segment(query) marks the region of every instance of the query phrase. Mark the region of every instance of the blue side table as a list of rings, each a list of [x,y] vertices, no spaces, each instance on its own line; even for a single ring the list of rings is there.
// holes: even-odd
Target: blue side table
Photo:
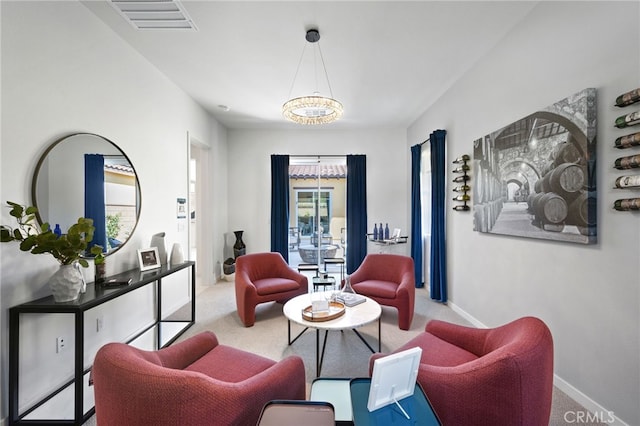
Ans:
[[[367,408],[371,379],[367,378],[357,378],[350,381],[350,386],[353,417],[353,422],[355,426],[374,426],[403,425],[442,426],[430,403],[426,397],[420,385],[416,383],[414,394],[399,401],[400,404],[410,417],[408,420],[395,404],[388,405],[370,413]]]

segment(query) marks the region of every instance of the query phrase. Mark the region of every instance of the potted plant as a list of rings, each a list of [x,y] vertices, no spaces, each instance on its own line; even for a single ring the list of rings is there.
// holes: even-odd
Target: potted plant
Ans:
[[[51,229],[47,222],[38,227],[35,217],[36,208],[31,206],[23,206],[8,200],[7,204],[11,207],[10,215],[16,219],[17,227],[0,225],[0,242],[20,241],[20,250],[38,254],[50,253],[60,264],[60,268],[51,278],[49,282],[56,302],[63,302],[75,300],[85,284],[79,266],[88,267],[88,261],[82,257],[86,252],[88,245],[93,238],[94,230],[92,219],[81,218],[62,235],[57,235]]]
[[[104,254],[103,249],[100,245],[93,245],[90,250],[91,254],[94,255],[95,275],[95,284],[99,284],[103,283],[106,277],[106,265],[105,261],[106,259]]]

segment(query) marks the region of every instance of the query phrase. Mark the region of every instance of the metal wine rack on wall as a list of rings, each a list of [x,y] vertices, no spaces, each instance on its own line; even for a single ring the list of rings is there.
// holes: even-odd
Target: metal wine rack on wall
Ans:
[[[468,194],[470,187],[469,183],[470,179],[468,172],[471,169],[467,163],[470,161],[470,156],[465,154],[457,158],[452,162],[458,166],[453,171],[455,176],[452,182],[459,184],[452,189],[458,194],[453,199],[453,201],[463,202],[463,204],[454,205],[452,209],[459,211],[469,211],[471,207],[467,204],[470,202],[470,197]]]
[[[615,148],[621,149],[636,148],[640,148],[640,130],[638,132],[622,136],[617,138],[614,143]],[[621,189],[640,190],[640,174],[619,176],[615,182],[615,189]],[[640,152],[636,154],[615,159],[614,168],[620,170],[640,169]],[[620,129],[625,129],[632,126],[640,125],[640,110],[628,113],[617,118],[614,125]],[[640,102],[640,88],[618,95],[615,104],[616,107],[626,107]],[[614,202],[613,209],[621,211],[640,210],[640,197],[619,199]]]

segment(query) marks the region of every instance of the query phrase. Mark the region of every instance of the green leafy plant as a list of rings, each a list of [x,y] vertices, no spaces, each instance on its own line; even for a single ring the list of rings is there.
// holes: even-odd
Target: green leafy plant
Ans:
[[[88,267],[88,261],[82,257],[86,252],[88,245],[93,238],[94,232],[93,219],[79,218],[76,224],[72,225],[65,234],[58,236],[52,231],[48,222],[38,226],[35,215],[38,209],[31,206],[24,206],[7,200],[7,204],[11,207],[10,215],[16,219],[17,224],[15,228],[0,224],[0,242],[20,241],[20,250],[29,251],[33,254],[50,253],[61,265],[69,265],[77,262],[84,267]],[[102,253],[102,247],[99,252]]]
[[[95,245],[90,248],[90,252],[94,255],[93,259],[95,265],[100,265],[105,263],[105,258],[103,250],[103,247],[99,245]]]
[[[120,231],[122,227],[121,221],[122,213],[118,213],[116,214],[106,215],[106,233],[108,238],[117,238]]]

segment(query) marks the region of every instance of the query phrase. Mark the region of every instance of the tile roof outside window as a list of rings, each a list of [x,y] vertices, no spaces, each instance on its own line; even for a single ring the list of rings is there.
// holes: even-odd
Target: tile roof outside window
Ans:
[[[317,178],[317,165],[289,165],[289,177],[299,179],[313,179]],[[328,179],[335,178],[335,179],[346,178],[346,165],[334,165],[324,164],[320,166],[320,177]]]

